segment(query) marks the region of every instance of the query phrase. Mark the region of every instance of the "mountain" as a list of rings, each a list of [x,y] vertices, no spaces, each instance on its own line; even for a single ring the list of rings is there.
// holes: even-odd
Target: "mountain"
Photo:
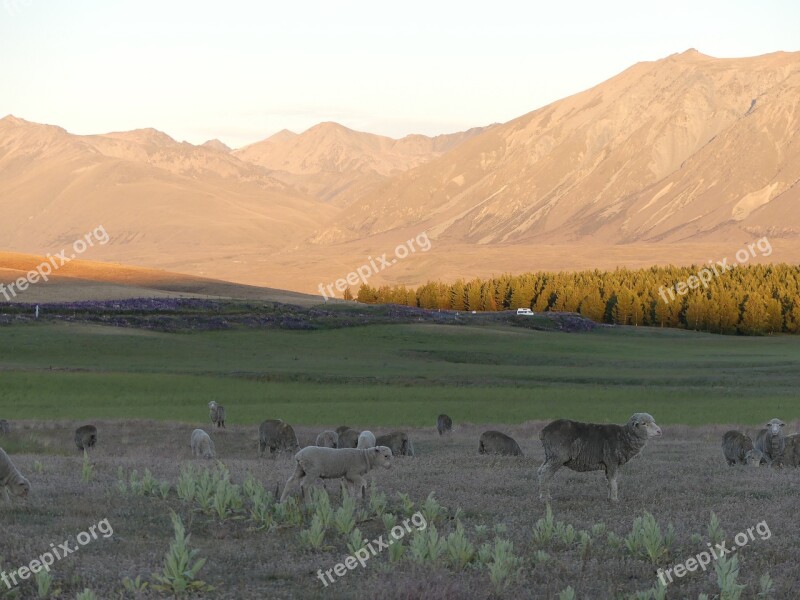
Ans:
[[[259,251],[263,257],[283,249],[334,214],[330,208],[270,177],[267,170],[241,161],[220,151],[177,142],[163,133],[150,129],[102,135],[77,136],[55,126],[34,124],[12,116],[0,119],[0,206],[4,207],[0,227],[1,249],[35,253],[55,252],[102,225],[113,240],[107,245],[95,245],[87,258],[121,261],[134,264],[182,266],[230,260],[245,248]]]
[[[232,149],[218,139],[213,139],[205,142],[200,146],[203,147],[219,151],[224,153],[228,153],[232,152]]]
[[[455,279],[524,271],[698,264],[728,258],[758,237],[768,236],[774,251],[753,261],[800,262],[800,53],[777,53],[748,58],[718,59],[691,50],[659,60],[639,63],[603,83],[502,124],[436,137],[411,135],[397,140],[352,130],[334,123],[321,123],[300,134],[284,130],[263,141],[231,152],[213,142],[195,146],[153,129],[84,136],[10,116],[0,120],[0,250],[37,254],[56,253],[101,224],[109,234],[109,244],[90,248],[81,258],[138,265],[237,282],[313,292],[386,254],[388,268],[372,269],[369,284],[398,283],[414,286],[431,279]],[[394,248],[425,235],[430,247],[393,262]]]
[[[315,242],[323,244],[353,240],[411,226],[443,241],[490,246],[500,244],[614,244],[719,241],[765,235],[794,238],[800,236],[800,135],[800,113],[796,99],[800,96],[800,53],[778,53],[746,59],[716,59],[692,50],[653,62],[639,63],[598,86],[556,102],[472,138],[442,156],[394,178],[346,208],[332,224],[316,233]]]
[[[486,128],[474,128],[464,132],[430,137],[416,134],[397,139],[352,130],[337,123],[325,122],[314,126],[299,135],[285,129],[264,140],[235,151],[234,155],[239,159],[271,170],[273,177],[280,179],[311,195],[343,205],[370,186],[385,181],[393,176],[430,161],[478,134]]]

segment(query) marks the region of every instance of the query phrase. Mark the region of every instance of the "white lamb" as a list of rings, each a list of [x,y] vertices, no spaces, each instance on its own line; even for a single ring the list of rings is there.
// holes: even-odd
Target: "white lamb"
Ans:
[[[287,482],[280,500],[282,502],[293,493],[298,486],[302,489],[307,502],[311,493],[305,482],[313,483],[318,477],[324,479],[344,478],[363,499],[366,495],[366,481],[363,477],[373,468],[381,466],[387,469],[391,467],[392,452],[388,447],[382,446],[372,447],[368,449],[342,448],[336,449],[313,446],[309,446],[299,451],[295,456],[297,464],[296,470]]]
[[[364,431],[360,433],[358,439],[357,448],[362,449],[370,448],[376,446],[376,437],[372,432],[368,431]]]
[[[201,429],[195,429],[191,435],[191,441],[192,455],[201,457],[207,459],[211,459],[215,458],[215,449],[214,444],[208,433]]]
[[[31,488],[30,482],[21,474],[4,450],[0,447],[0,490],[6,502],[10,504],[11,500],[10,495],[23,498],[26,498]]]

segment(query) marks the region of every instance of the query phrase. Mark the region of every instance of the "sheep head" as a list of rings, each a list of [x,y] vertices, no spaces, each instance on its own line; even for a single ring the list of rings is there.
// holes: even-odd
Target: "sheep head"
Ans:
[[[26,498],[30,490],[30,484],[28,480],[23,478],[15,484],[10,486],[10,490],[13,495],[23,498]]]
[[[391,466],[391,462],[393,454],[390,448],[385,446],[377,446],[367,450],[368,452],[372,452],[374,455],[374,466],[382,466],[388,470]]]
[[[217,403],[214,401],[210,401],[208,404],[209,409],[213,410],[217,407]]]
[[[775,418],[767,422],[765,426],[768,430],[771,436],[775,436],[780,435],[781,429],[786,424],[779,419]]]
[[[654,437],[659,437],[662,435],[662,431],[650,414],[646,413],[636,413],[630,417],[627,425],[634,431],[637,436],[649,438]]]
[[[753,449],[745,452],[745,460],[748,466],[758,466],[761,464],[763,457],[763,453],[759,450]]]

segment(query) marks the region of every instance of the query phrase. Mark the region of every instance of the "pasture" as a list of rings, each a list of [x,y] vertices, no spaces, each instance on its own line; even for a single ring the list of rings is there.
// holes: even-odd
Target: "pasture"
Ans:
[[[191,535],[188,545],[207,561],[195,577],[215,588],[198,594],[201,598],[556,598],[570,585],[579,599],[644,597],[657,583],[657,570],[683,562],[717,543],[766,522],[770,536],[757,536],[737,552],[742,598],[756,598],[768,572],[773,583],[767,598],[791,598],[800,581],[796,499],[800,490],[800,470],[727,468],[720,447],[721,434],[733,423],[750,432],[772,416],[782,417],[791,432],[799,429],[800,344],[792,337],[720,337],[672,330],[603,328],[584,333],[563,333],[488,323],[453,325],[414,323],[300,331],[250,328],[174,333],[73,322],[43,322],[0,326],[0,417],[12,421],[13,433],[0,441],[33,486],[27,504],[1,505],[0,570],[12,571],[106,518],[114,533],[90,542],[52,566],[52,582],[44,597],[71,598],[87,587],[100,598],[170,598],[170,593],[151,587],[174,537],[169,511],[177,513]],[[380,433],[403,427],[415,442],[417,457],[397,457],[391,470],[370,473],[375,485],[370,501],[356,509],[349,525],[347,508],[319,534],[313,517],[327,512],[322,498],[306,509],[275,507],[270,498],[294,470],[291,457],[257,458],[257,424],[268,417],[292,422],[304,447],[320,430],[346,424]],[[559,417],[621,423],[638,410],[652,413],[665,432],[622,470],[619,505],[607,504],[604,475],[561,470],[553,480],[552,527],[537,497],[536,470],[544,457],[537,434],[548,420]],[[206,404],[213,398],[228,407],[228,429],[211,434],[230,480],[187,500],[186,483],[223,467],[191,456],[188,437],[195,426],[211,431]],[[334,567],[353,551],[352,528],[371,541],[420,510],[431,524],[423,533],[408,532],[395,549],[384,550],[325,587],[316,574]],[[691,572],[669,584],[667,599],[721,595],[716,571],[706,571]],[[476,442],[484,429],[501,429],[518,440],[525,457],[479,456]],[[75,427],[90,420],[99,427],[98,445],[84,458],[71,441]],[[37,586],[30,578],[10,591],[0,580],[0,598],[38,598]],[[455,432],[442,438],[434,431],[437,413],[453,416]],[[334,512],[343,504],[337,483],[326,483]],[[639,520],[648,513],[655,518],[659,531]],[[720,526],[710,526],[712,511]]]

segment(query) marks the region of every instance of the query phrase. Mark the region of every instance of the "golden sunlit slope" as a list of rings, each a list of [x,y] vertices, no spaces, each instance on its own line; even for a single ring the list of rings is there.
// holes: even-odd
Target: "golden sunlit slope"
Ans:
[[[181,297],[224,298],[270,301],[308,306],[320,303],[320,297],[276,289],[243,285],[230,282],[126,265],[82,260],[74,260],[62,266],[48,277],[48,281],[40,280],[21,291],[15,288],[12,295],[6,286],[4,294],[0,292],[0,305],[6,301],[6,293],[12,302],[27,303],[36,303],[138,298],[147,297]],[[46,261],[46,257],[18,253],[0,252],[0,284],[8,285],[31,272]]]
[[[480,134],[441,157],[395,178],[344,210],[331,225],[319,231],[313,241],[322,244],[352,240],[400,228],[426,230],[441,243],[500,244],[562,244],[566,243],[609,244],[644,242],[691,242],[747,239],[754,234],[794,237],[800,234],[797,182],[800,177],[800,117],[797,100],[800,95],[800,53],[778,53],[745,59],[716,59],[692,50],[654,62],[639,63],[606,82]]]
[[[267,254],[284,249],[334,213],[333,209],[271,178],[263,168],[251,165],[219,151],[177,142],[154,129],[99,136],[74,136],[57,127],[34,124],[12,117],[0,118],[0,205],[4,209],[0,229],[1,249],[35,253],[57,251],[102,224],[113,242],[92,248],[89,258],[155,266],[179,265],[187,259],[203,261],[237,255],[244,247]]]
[[[300,134],[284,130],[264,140],[235,151],[234,155],[242,160],[272,170],[274,176],[314,196],[343,205],[362,194],[371,185],[384,181],[389,177],[430,161],[478,134],[486,128],[475,128],[465,132],[436,136],[411,135],[397,139],[352,130],[336,123],[326,122],[317,125]]]

